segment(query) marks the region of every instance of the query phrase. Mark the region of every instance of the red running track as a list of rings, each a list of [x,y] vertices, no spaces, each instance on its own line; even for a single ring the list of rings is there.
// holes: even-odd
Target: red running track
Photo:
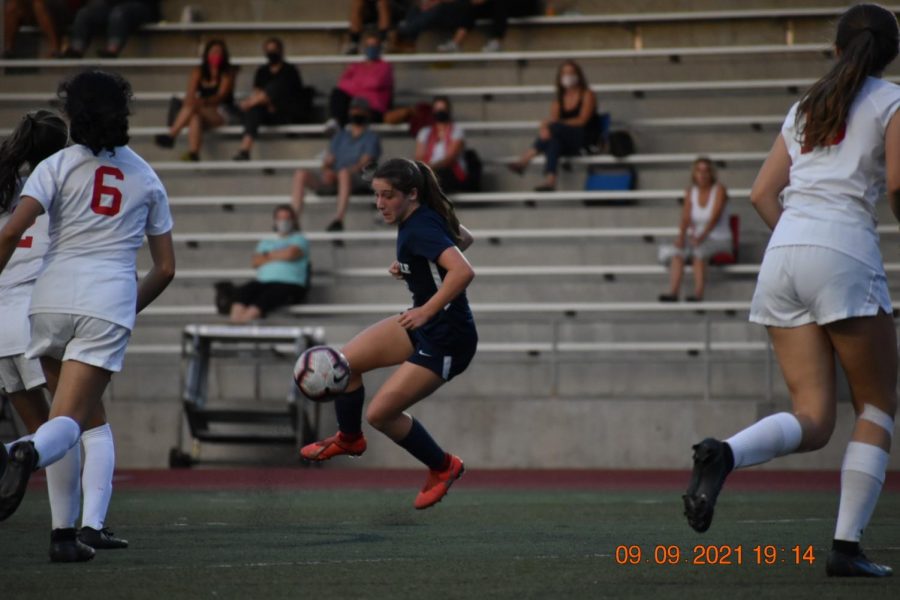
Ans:
[[[122,470],[116,472],[115,481],[116,489],[234,490],[265,489],[302,489],[317,490],[340,489],[396,489],[417,488],[423,481],[424,470],[374,469],[260,468],[207,468],[164,470]],[[656,470],[484,470],[470,469],[457,485],[477,489],[598,490],[629,491],[684,490],[691,475],[686,471]],[[840,473],[830,471],[791,471],[749,470],[734,473],[728,480],[729,489],[748,491],[826,491],[839,489]],[[900,491],[900,472],[888,472],[884,491]],[[45,478],[41,472],[32,479],[33,485],[43,485]]]

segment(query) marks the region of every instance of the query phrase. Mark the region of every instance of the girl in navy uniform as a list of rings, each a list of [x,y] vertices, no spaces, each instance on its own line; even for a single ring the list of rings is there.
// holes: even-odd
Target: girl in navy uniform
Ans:
[[[413,298],[413,307],[398,316],[391,316],[361,332],[342,349],[351,367],[351,379],[346,391],[334,400],[339,429],[338,434],[302,448],[301,455],[310,461],[323,461],[339,455],[360,456],[367,448],[361,428],[362,412],[365,397],[362,374],[378,368],[400,365],[373,397],[366,414],[367,421],[427,466],[431,471],[413,506],[418,509],[428,508],[441,500],[455,480],[463,474],[464,466],[459,457],[445,452],[432,438],[422,424],[404,411],[435,391],[446,382],[465,370],[477,350],[477,332],[464,290],[474,278],[474,271],[462,253],[473,242],[470,233],[459,224],[451,202],[442,191],[432,170],[425,163],[402,159],[390,159],[376,170],[372,184],[378,209],[386,223],[398,225],[397,259],[388,270],[393,277],[405,280]]]

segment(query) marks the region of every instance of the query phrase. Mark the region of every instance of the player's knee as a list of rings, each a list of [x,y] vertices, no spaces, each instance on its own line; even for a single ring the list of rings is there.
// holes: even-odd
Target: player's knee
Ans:
[[[389,414],[385,410],[378,408],[374,408],[370,406],[367,410],[366,415],[366,421],[374,428],[382,432],[387,426],[391,419]]]

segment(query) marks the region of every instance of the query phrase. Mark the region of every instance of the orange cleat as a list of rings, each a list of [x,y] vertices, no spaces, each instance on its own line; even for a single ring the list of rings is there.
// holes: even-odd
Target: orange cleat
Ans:
[[[416,509],[426,509],[441,501],[448,492],[452,484],[463,475],[465,470],[464,465],[460,458],[454,455],[450,455],[450,465],[444,470],[440,471],[430,470],[428,477],[424,486],[418,494],[415,500],[414,505]]]
[[[342,433],[338,433],[323,440],[304,446],[300,451],[301,456],[307,460],[318,462],[324,461],[340,455],[348,455],[356,457],[361,455],[365,452],[367,445],[365,437],[361,435],[355,440],[349,441],[344,437]]]

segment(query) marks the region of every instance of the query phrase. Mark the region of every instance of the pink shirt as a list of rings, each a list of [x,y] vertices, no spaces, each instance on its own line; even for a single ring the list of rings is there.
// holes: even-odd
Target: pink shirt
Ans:
[[[337,87],[353,97],[363,97],[368,101],[372,110],[383,113],[389,109],[392,101],[394,82],[392,65],[380,59],[375,61],[366,61],[350,64],[343,73],[338,83]]]

